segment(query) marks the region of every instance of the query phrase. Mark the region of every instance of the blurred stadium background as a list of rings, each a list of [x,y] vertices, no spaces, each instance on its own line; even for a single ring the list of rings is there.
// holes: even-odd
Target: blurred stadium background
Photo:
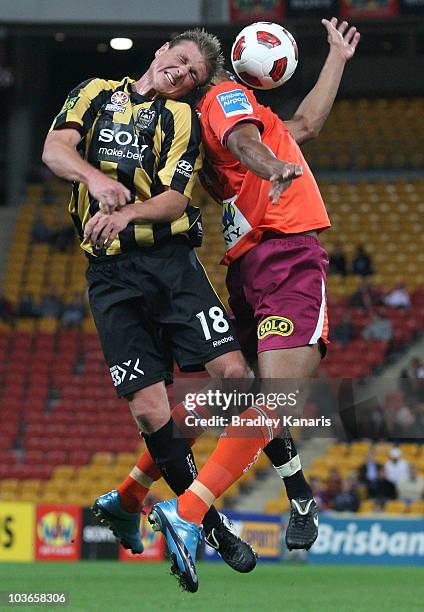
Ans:
[[[288,505],[281,485],[264,457],[219,501],[264,559],[284,562],[286,567],[262,565],[256,578],[238,577],[211,563],[203,572],[205,589],[195,605],[184,594],[174,602],[177,609],[214,610],[220,605],[269,610],[282,601],[305,610],[374,610],[374,591],[387,610],[422,610],[415,574],[394,568],[399,565],[424,565],[424,336],[424,0],[343,1],[273,0],[199,0],[122,2],[7,2],[0,0],[0,88],[3,111],[0,116],[3,138],[0,160],[0,558],[1,589],[77,591],[71,609],[96,610],[107,600],[111,609],[136,609],[131,602],[145,571],[145,601],[159,609],[175,591],[164,571],[131,564],[113,570],[99,561],[84,565],[19,565],[19,581],[12,562],[37,560],[130,559],[103,528],[97,527],[87,508],[98,495],[114,487],[126,476],[142,446],[125,402],[116,399],[85,298],[85,259],[79,251],[66,210],[70,186],[52,177],[40,162],[42,142],[50,123],[71,87],[89,76],[138,76],[146,69],[156,49],[174,32],[199,24],[221,37],[227,59],[233,39],[243,24],[264,19],[283,22],[299,42],[300,62],[294,77],[280,90],[258,93],[256,97],[287,118],[315,82],[328,49],[320,17],[346,16],[363,34],[355,58],[348,64],[335,106],[319,138],[303,149],[319,183],[334,226],[321,237],[332,258],[329,280],[329,314],[333,342],[321,367],[319,399],[311,395],[306,408],[309,416],[340,411],[340,379],[352,378],[368,399],[353,419],[341,419],[329,437],[305,439],[296,431],[302,459],[321,510],[321,537],[309,555],[288,555],[280,543]],[[224,268],[217,263],[221,255],[220,212],[199,187],[194,201],[203,207],[206,237],[199,255],[220,295],[225,302]],[[141,561],[163,558],[163,543],[143,527],[147,551]],[[194,447],[198,466],[204,463],[216,441],[211,432]],[[113,51],[109,45],[111,36],[127,36],[134,41],[130,51]],[[152,488],[152,500],[170,496],[170,490],[161,481]],[[330,563],[357,565],[334,574],[325,572]],[[96,585],[92,594],[78,592],[83,577]],[[112,597],[127,579],[127,595],[114,604]],[[223,592],[218,595],[211,585],[222,579]],[[381,565],[370,577],[366,564]],[[385,590],[396,577],[396,593]],[[305,562],[301,567],[290,567],[292,561]],[[214,560],[209,549],[203,558]],[[359,587],[352,591],[351,576]]]

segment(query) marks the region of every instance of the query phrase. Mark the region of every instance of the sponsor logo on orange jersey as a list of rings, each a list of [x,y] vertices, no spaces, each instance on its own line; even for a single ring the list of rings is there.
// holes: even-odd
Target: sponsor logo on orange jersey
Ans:
[[[269,335],[273,334],[283,336],[289,336],[293,333],[294,329],[294,325],[292,321],[286,317],[276,316],[269,316],[262,321],[258,326],[257,336],[260,340],[264,338]]]

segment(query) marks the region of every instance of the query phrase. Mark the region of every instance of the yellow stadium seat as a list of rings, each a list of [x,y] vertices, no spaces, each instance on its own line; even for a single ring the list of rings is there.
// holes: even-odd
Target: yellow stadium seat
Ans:
[[[411,514],[420,515],[424,515],[424,500],[418,500],[418,501],[411,503],[409,507],[409,513]]]
[[[264,509],[264,513],[277,514],[281,514],[290,511],[290,504],[288,498],[281,498],[279,499],[273,499],[266,502]]]
[[[73,478],[75,473],[75,469],[73,466],[61,465],[54,468],[52,477],[56,479],[67,480],[71,479]]]
[[[362,501],[360,505],[359,512],[361,514],[366,514],[371,513],[375,511],[375,504],[374,500],[367,499],[367,500]]]
[[[97,452],[92,456],[91,463],[93,465],[97,465],[95,466],[104,465],[108,466],[114,463],[115,456],[112,453],[106,452]]]
[[[393,501],[388,501],[385,505],[384,509],[385,513],[394,514],[404,514],[408,512],[408,508],[406,504],[403,502],[399,500],[391,500]]]
[[[0,491],[5,492],[12,492],[17,490],[20,485],[20,481],[17,479],[5,479],[0,481]]]
[[[327,447],[326,451],[326,455],[329,456],[336,456],[341,457],[345,455],[346,455],[347,451],[348,451],[349,447],[346,443],[335,443]]]

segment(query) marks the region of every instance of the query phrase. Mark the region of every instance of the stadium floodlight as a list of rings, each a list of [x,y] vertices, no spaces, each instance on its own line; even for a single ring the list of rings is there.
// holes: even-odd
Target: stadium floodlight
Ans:
[[[115,50],[123,51],[131,49],[133,45],[133,43],[132,39],[128,38],[124,38],[118,37],[119,38],[114,38],[110,40],[110,46]]]

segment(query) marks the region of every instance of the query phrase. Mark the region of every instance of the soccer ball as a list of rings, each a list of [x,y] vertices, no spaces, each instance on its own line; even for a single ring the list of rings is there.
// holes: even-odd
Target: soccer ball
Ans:
[[[260,89],[272,89],[278,87],[284,83],[293,75],[298,63],[298,51],[296,42],[292,35],[284,28],[278,24],[269,22],[258,22],[249,25],[240,31],[233,44],[231,54],[233,68],[238,77],[247,85]]]

